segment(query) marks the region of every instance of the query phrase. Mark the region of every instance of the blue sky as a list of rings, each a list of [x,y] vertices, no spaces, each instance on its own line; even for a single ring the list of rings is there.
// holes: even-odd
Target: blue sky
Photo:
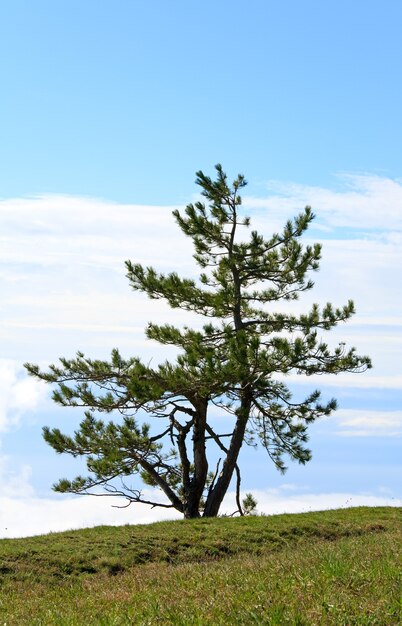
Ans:
[[[99,523],[121,523],[153,520],[150,511],[131,508],[117,512],[103,499],[60,498],[49,487],[60,475],[76,475],[77,463],[57,456],[40,439],[44,423],[72,430],[81,416],[52,406],[47,391],[26,377],[20,365],[27,360],[45,365],[81,349],[89,355],[106,357],[115,345],[126,355],[160,358],[159,347],[144,341],[142,329],[148,320],[189,321],[183,316],[128,290],[123,261],[129,259],[193,275],[191,249],[171,219],[171,210],[194,199],[196,169],[212,174],[214,163],[221,162],[231,177],[242,171],[248,180],[244,204],[254,223],[267,236],[309,203],[318,216],[307,238],[324,242],[323,259],[314,292],[299,303],[302,310],[314,301],[341,305],[353,297],[358,315],[333,335],[373,357],[374,367],[370,373],[308,382],[292,381],[297,394],[319,385],[325,397],[338,397],[340,406],[337,415],[311,428],[312,463],[305,467],[291,465],[285,478],[276,473],[263,453],[243,449],[244,488],[256,493],[261,511],[294,510],[359,503],[401,503],[402,381],[401,355],[402,301],[400,282],[402,230],[402,90],[400,77],[402,4],[397,0],[283,1],[141,1],[7,0],[0,5],[0,279],[1,283],[0,428],[0,536],[13,536]]]

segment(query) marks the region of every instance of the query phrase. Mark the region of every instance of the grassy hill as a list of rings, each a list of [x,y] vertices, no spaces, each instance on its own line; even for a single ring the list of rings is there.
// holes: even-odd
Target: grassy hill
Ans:
[[[0,625],[55,624],[59,625],[196,624],[299,624],[381,625],[402,624],[402,508],[362,508],[266,517],[228,518],[173,521],[140,526],[102,527],[21,539],[0,540]]]

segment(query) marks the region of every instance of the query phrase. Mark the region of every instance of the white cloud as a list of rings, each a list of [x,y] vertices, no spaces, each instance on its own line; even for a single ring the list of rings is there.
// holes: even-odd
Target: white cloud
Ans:
[[[130,259],[165,270],[175,269],[185,274],[191,273],[193,265],[191,245],[177,227],[171,213],[173,207],[121,205],[91,199],[56,196],[46,196],[34,198],[5,200],[0,202],[0,228],[2,243],[0,250],[2,305],[0,328],[3,355],[14,359],[36,361],[42,358],[54,360],[68,345],[70,354],[79,348],[92,347],[96,342],[109,350],[116,345],[126,344],[137,353],[144,348],[144,327],[150,319],[164,321],[186,319],[182,312],[172,310],[162,302],[149,301],[146,297],[132,291],[125,276],[124,260]]]
[[[357,409],[340,409],[334,414],[335,420],[338,426],[337,434],[344,436],[388,436],[393,437],[398,436],[402,436],[402,411],[380,411]]]
[[[146,505],[132,505],[127,508],[113,508],[112,503],[117,504],[118,500],[105,497],[63,497],[46,498],[32,497],[16,498],[0,496],[0,538],[9,537],[21,537],[101,525],[110,525],[115,526],[127,524],[138,524],[149,523],[165,519],[177,519],[183,517],[169,509],[154,509]],[[124,505],[125,501],[121,500],[119,505]]]
[[[17,275],[21,277],[20,265],[45,265],[48,272],[60,265],[68,270],[70,264],[82,267],[89,266],[124,271],[124,260],[134,257],[145,264],[169,265],[171,258],[180,266],[187,257],[182,251],[188,245],[185,237],[180,233],[171,214],[174,207],[131,205],[118,204],[95,199],[55,195],[0,201],[0,212],[2,243],[0,254],[0,264],[11,263],[16,265]],[[12,278],[14,274],[11,267],[8,274]]]
[[[374,375],[371,370],[360,374],[352,373],[346,373],[335,375],[312,375],[308,377],[302,375],[292,374],[282,378],[285,382],[300,385],[308,385],[315,388],[324,386],[342,389],[342,388],[355,389],[377,389],[385,391],[389,389],[402,389],[402,375]]]
[[[10,457],[6,456],[2,456],[0,459],[0,498],[14,498],[18,500],[22,499],[31,498],[34,496],[34,490],[31,484],[32,468],[27,464],[23,465],[16,471],[10,470]]]
[[[18,424],[24,412],[34,410],[45,395],[45,388],[44,384],[22,375],[21,370],[14,361],[0,359],[0,431],[6,431],[10,428]]]
[[[268,490],[256,490],[252,492],[258,503],[257,508],[258,512],[268,514],[294,513],[333,509],[360,506],[402,506],[402,499],[394,498],[390,496],[371,494],[347,493],[343,492],[335,493],[312,493],[304,492],[292,495],[285,495],[281,493],[273,493]]]
[[[307,205],[311,205],[314,211],[318,214],[317,223],[332,228],[337,227],[355,228],[364,231],[373,229],[393,231],[402,228],[402,182],[368,174],[358,175],[345,174],[338,176],[341,188],[337,191],[318,187],[275,181],[271,181],[266,185],[270,195],[266,198],[247,197],[245,204],[255,208],[269,210],[270,214],[276,217],[284,214],[289,217]]]

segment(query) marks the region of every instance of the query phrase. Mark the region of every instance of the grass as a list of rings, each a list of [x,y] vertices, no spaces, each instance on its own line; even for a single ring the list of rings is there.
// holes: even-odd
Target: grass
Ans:
[[[150,625],[157,624],[200,625],[207,624],[283,624],[396,625],[402,623],[402,508],[361,508],[267,517],[203,519],[167,522],[141,526],[101,527],[22,539],[0,540],[0,625],[53,624],[70,626],[96,624],[108,626],[132,624]]]

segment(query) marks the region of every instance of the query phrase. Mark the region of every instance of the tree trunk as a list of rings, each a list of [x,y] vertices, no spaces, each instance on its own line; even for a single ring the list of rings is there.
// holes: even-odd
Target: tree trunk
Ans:
[[[206,453],[205,436],[208,402],[204,401],[197,405],[197,413],[193,427],[193,446],[194,468],[194,473],[189,485],[189,489],[184,502],[184,514],[185,518],[197,518],[201,516],[199,511],[201,499],[203,495],[208,472],[208,465]]]
[[[233,432],[229,449],[223,465],[222,470],[214,487],[208,495],[203,514],[204,517],[217,517],[221,505],[230,484],[244,438],[247,423],[249,416],[251,405],[251,395],[247,394],[242,402],[235,428]]]

